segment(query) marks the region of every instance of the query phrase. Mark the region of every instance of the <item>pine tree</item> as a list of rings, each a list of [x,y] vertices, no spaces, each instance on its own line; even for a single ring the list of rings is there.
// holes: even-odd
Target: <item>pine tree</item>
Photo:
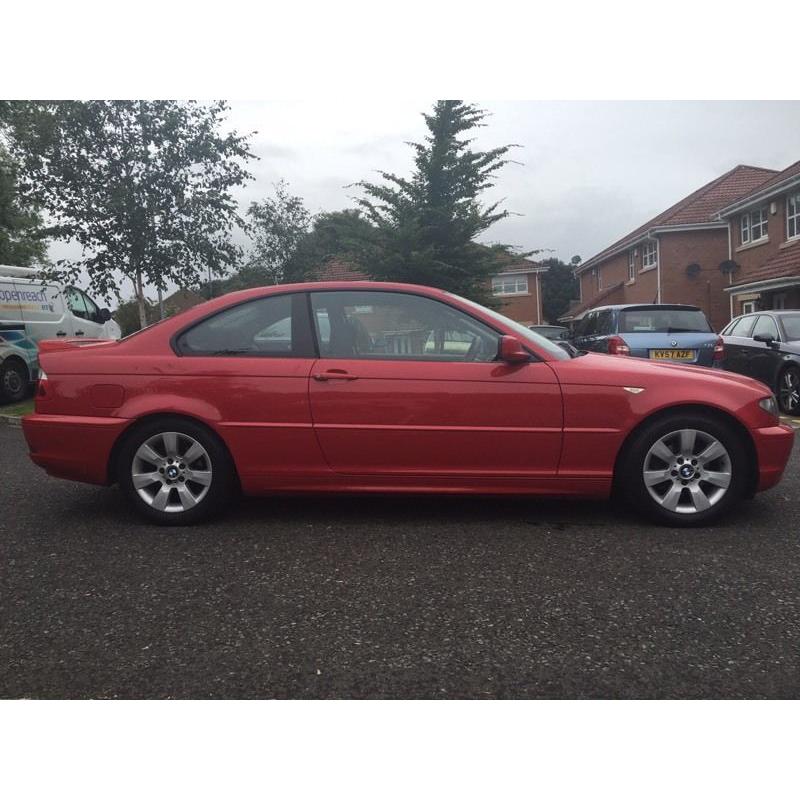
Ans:
[[[488,113],[461,101],[437,101],[432,113],[423,115],[428,131],[423,143],[410,143],[415,153],[415,169],[409,179],[381,171],[382,184],[363,181],[357,184],[366,194],[358,202],[372,228],[360,241],[359,264],[376,279],[431,285],[483,302],[491,302],[487,278],[497,270],[498,255],[510,253],[510,247],[499,245],[488,247],[475,241],[496,222],[509,214],[496,203],[484,206],[479,199],[481,193],[493,186],[496,172],[508,162],[507,154],[513,144],[483,151],[472,150],[473,140],[466,135],[483,125]]]
[[[541,264],[550,268],[542,276],[542,307],[544,318],[551,323],[556,323],[557,319],[566,312],[572,300],[579,296],[578,281],[573,271],[581,259],[576,255],[568,265],[556,258],[544,259]],[[577,264],[574,258],[578,258]]]

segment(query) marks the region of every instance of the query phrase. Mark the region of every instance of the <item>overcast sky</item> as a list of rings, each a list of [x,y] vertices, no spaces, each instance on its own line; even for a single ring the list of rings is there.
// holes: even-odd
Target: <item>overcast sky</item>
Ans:
[[[504,207],[514,215],[492,227],[485,240],[512,244],[524,250],[547,250],[565,260],[578,253],[584,260],[692,191],[736,165],[745,164],[781,169],[800,158],[800,102],[555,102],[533,101],[495,102],[470,99],[491,112],[487,126],[479,132],[475,145],[483,149],[508,143],[521,145],[512,155],[521,164],[509,164],[499,173],[496,186],[485,198],[487,202],[505,198]],[[312,212],[337,210],[351,206],[356,189],[347,185],[385,170],[407,175],[412,167],[412,151],[404,142],[423,138],[425,130],[420,112],[430,109],[432,99],[390,101],[369,98],[362,101],[231,102],[230,124],[241,132],[257,131],[252,140],[253,151],[261,158],[250,167],[256,179],[237,193],[243,207],[271,193],[274,182],[285,178],[294,194],[301,195]],[[76,253],[65,244],[53,244],[50,255],[55,258]]]

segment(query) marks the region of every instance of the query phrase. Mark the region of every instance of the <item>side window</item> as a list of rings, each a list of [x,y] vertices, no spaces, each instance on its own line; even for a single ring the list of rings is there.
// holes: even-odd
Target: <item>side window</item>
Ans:
[[[266,297],[240,304],[222,311],[202,321],[181,334],[176,341],[177,351],[182,355],[244,355],[259,356],[310,357],[314,354],[306,321],[305,298],[300,294],[284,294]]]
[[[84,300],[87,313],[87,319],[92,321],[99,322],[99,310],[97,306],[91,298],[82,291],[80,293]]]
[[[736,321],[727,329],[727,333],[725,335],[749,338],[756,318],[752,316],[745,316]]]
[[[613,329],[613,311],[607,310],[602,312],[598,313],[597,322],[597,331],[598,335],[608,335],[614,332]]]
[[[74,315],[87,320],[91,319],[85,300],[85,295],[77,289],[69,287],[65,291],[65,295],[67,300],[67,304],[70,310]]]
[[[758,318],[752,332],[752,336],[761,335],[765,335],[772,336],[774,339],[779,340],[779,335],[775,321],[769,316],[761,315]]]
[[[597,312],[591,312],[583,318],[580,324],[579,336],[589,336],[593,335],[596,329],[595,325],[597,317]]]
[[[424,360],[439,361],[492,361],[496,359],[499,346],[499,334],[474,318],[441,302],[416,295],[393,292],[357,291],[312,292],[312,311],[321,357]]]

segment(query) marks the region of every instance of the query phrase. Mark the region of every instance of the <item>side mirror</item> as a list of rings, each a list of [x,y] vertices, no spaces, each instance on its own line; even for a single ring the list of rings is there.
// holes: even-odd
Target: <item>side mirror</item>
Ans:
[[[100,323],[105,323],[111,319],[111,315],[110,311],[106,308],[100,308],[98,315]]]
[[[754,341],[760,342],[765,344],[771,348],[778,348],[780,345],[771,334],[756,334],[753,338]]]
[[[502,360],[508,363],[518,363],[530,361],[530,354],[524,348],[521,343],[516,337],[509,335],[503,335],[500,341],[499,355]]]

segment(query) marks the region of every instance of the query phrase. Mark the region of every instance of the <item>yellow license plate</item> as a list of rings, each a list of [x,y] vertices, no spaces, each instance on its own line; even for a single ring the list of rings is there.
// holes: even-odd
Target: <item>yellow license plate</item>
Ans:
[[[691,350],[650,350],[650,359],[663,360],[692,361],[695,359],[695,351]]]

